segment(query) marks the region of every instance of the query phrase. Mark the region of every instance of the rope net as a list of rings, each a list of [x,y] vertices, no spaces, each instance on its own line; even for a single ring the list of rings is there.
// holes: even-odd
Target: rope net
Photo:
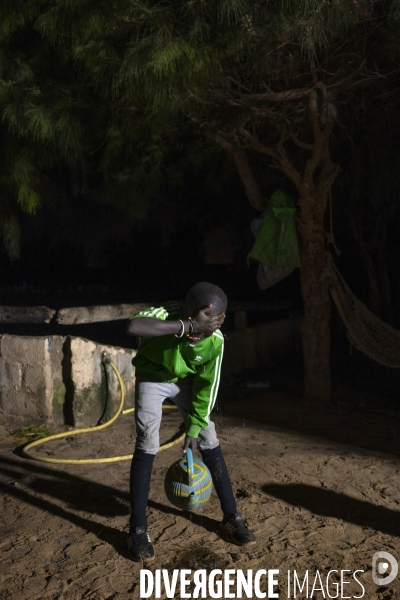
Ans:
[[[400,368],[400,331],[394,328],[380,319],[369,310],[352,292],[337,269],[332,256],[331,255],[328,266],[331,296],[345,325],[350,342],[354,347],[379,363],[389,367]]]

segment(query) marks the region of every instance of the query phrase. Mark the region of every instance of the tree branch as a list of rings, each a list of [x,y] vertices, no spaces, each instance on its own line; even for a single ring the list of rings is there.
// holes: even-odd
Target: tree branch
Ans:
[[[289,159],[285,150],[284,143],[290,136],[289,132],[283,131],[280,139],[277,145],[278,153],[279,157],[278,159],[281,165],[282,169],[289,178],[295,183],[296,187],[299,187],[301,180],[301,176],[300,174]]]
[[[303,97],[307,95],[311,92],[311,88],[298,88],[300,89],[289,90],[281,92],[268,92],[260,94],[238,94],[241,98],[245,99],[256,100],[266,100],[272,102],[283,102],[297,99]]]
[[[278,154],[275,149],[268,146],[265,146],[258,141],[258,139],[245,129],[241,128],[237,131],[247,140],[247,147],[248,147],[261,153],[266,154],[274,158],[278,158]]]
[[[288,158],[283,144],[290,135],[285,131],[281,132],[281,137],[277,145],[277,149],[265,146],[259,142],[255,136],[243,128],[242,128],[237,131],[248,141],[248,147],[254,150],[272,157],[279,162],[282,169],[289,178],[297,185],[300,183],[301,179],[300,173],[295,168]]]
[[[268,204],[268,199],[261,194],[259,187],[254,177],[253,173],[249,164],[247,154],[245,149],[234,145],[223,137],[221,134],[213,132],[208,132],[208,136],[223,149],[233,157],[235,163],[240,177],[245,189],[246,195],[250,202],[251,206],[258,210],[263,211]]]
[[[301,142],[296,134],[292,133],[290,137],[295,143],[300,148],[312,151],[313,149],[313,145],[309,143]]]
[[[319,136],[320,132],[321,132],[319,123],[318,104],[317,89],[310,90],[309,104],[309,108],[311,120],[311,124],[314,137],[316,141]]]
[[[319,113],[317,91],[316,89],[312,90],[310,94],[309,107],[314,140],[312,155],[306,164],[303,180],[304,184],[309,187],[312,181],[315,170],[325,156],[325,163],[323,172],[321,175],[326,183],[335,170],[333,180],[336,176],[337,172],[334,165],[331,160],[328,146],[331,133],[336,119],[337,111],[334,104],[330,102],[323,84],[318,84],[322,91],[323,101],[323,108],[321,116]]]

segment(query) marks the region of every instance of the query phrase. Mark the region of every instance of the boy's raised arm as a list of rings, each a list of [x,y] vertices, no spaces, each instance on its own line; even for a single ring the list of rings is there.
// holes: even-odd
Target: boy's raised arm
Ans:
[[[151,317],[135,317],[128,321],[126,330],[129,335],[133,335],[141,337],[155,337],[172,334],[181,337],[186,333],[190,333],[190,324],[189,320],[162,320]],[[214,331],[220,327],[225,317],[224,313],[213,316],[207,313],[213,305],[209,305],[199,311],[197,315],[191,321],[197,333],[207,335],[211,335]]]
[[[129,335],[134,335],[142,337],[154,337],[172,334],[179,335],[182,329],[182,324],[180,320],[172,321],[165,321],[150,317],[137,317],[128,321],[126,330]]]

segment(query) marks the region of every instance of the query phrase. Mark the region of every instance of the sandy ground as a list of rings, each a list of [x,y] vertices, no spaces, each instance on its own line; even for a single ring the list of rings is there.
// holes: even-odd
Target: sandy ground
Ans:
[[[156,559],[144,567],[152,569],[192,569],[227,569],[242,570],[279,569],[279,598],[288,598],[288,572],[296,571],[301,581],[308,570],[310,584],[308,593],[297,590],[297,599],[309,597],[318,570],[325,590],[314,591],[314,599],[328,597],[325,580],[329,570],[345,570],[343,591],[339,588],[338,597],[363,597],[369,600],[397,598],[400,593],[400,575],[386,587],[372,582],[372,555],[384,549],[400,560],[400,453],[398,445],[399,417],[395,414],[380,414],[348,405],[322,410],[303,406],[293,397],[266,391],[226,390],[221,394],[223,412],[214,416],[240,510],[257,536],[258,544],[241,549],[224,541],[219,534],[220,508],[215,493],[202,509],[191,515],[180,511],[168,503],[163,490],[163,480],[167,467],[180,457],[179,445],[157,455],[149,504],[149,528],[156,550]],[[57,466],[23,459],[15,449],[15,442],[3,425],[0,429],[0,600],[57,599],[139,599],[139,580],[141,565],[130,561],[126,552],[129,461],[98,465]],[[109,430],[50,443],[37,452],[43,455],[76,458],[129,454],[134,444],[133,415],[122,416]],[[168,441],[179,427],[180,420],[176,412],[168,412],[162,420],[162,441]],[[335,577],[331,577],[330,596],[336,597]],[[364,589],[351,578],[355,570]]]

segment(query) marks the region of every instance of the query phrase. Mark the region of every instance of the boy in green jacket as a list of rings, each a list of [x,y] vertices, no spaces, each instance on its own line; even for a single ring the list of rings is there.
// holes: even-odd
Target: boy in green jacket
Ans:
[[[224,320],[227,303],[226,295],[220,288],[210,283],[199,282],[190,289],[184,303],[170,302],[160,307],[146,309],[133,316],[127,324],[127,333],[141,337],[140,347],[132,362],[136,368],[136,379],[135,414],[137,438],[130,476],[131,517],[129,523],[128,552],[133,561],[152,560],[154,556],[154,549],[147,531],[146,509],[149,492],[153,462],[159,447],[159,431],[162,414],[162,402],[169,397],[178,407],[185,422],[186,434],[183,450],[199,448],[203,461],[210,470],[214,486],[219,497],[223,514],[222,527],[229,541],[238,545],[254,544],[256,539],[253,533],[249,530],[237,509],[232,487],[213,422],[209,418],[217,396],[223,352],[224,338],[219,329]]]

